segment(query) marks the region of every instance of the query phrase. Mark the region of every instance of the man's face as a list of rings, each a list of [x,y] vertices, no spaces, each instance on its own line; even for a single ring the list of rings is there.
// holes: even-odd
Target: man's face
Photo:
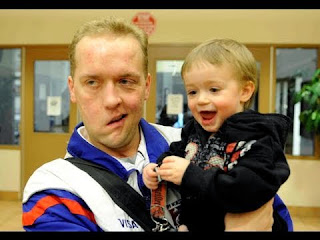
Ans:
[[[143,55],[138,41],[131,36],[119,37],[103,35],[95,36],[85,37],[77,44],[75,57],[76,65],[74,76],[68,79],[71,101],[78,104],[78,108],[87,131],[89,141],[98,148],[108,153],[118,157],[129,155],[136,151],[136,147],[139,143],[139,129],[138,124],[142,116],[143,112],[144,101],[148,98],[150,89],[150,75],[146,79],[144,75],[143,60]]]

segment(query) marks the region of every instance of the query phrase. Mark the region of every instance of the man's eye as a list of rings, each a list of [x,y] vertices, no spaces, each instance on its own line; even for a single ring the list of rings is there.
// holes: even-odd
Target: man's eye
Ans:
[[[89,80],[88,79],[87,84],[91,86],[94,86],[98,83],[94,80]]]
[[[125,79],[120,79],[120,83],[125,85],[129,83],[129,80]]]

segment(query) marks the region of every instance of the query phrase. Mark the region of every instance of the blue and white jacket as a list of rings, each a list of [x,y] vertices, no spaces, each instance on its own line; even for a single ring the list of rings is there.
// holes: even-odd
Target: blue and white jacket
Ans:
[[[92,177],[69,162],[60,158],[47,163],[38,168],[29,179],[25,187],[23,194],[23,226],[26,231],[144,231],[135,221],[114,202],[108,194]],[[83,123],[77,125],[72,135],[68,144],[68,150],[65,158],[73,156],[88,160],[100,165],[114,172],[130,184],[136,191],[150,200],[150,192],[143,183],[142,178],[142,168],[150,162],[156,162],[157,157],[164,151],[168,149],[170,143],[179,140],[181,129],[153,124],[147,123],[143,118],[140,122],[141,139],[136,159],[134,163],[119,160],[103,152],[92,145],[81,136],[80,129],[84,128]],[[180,195],[178,191],[174,189],[168,189],[167,194],[167,208],[166,217],[174,226],[175,224],[180,203]]]
[[[95,232],[112,231],[116,232],[121,231],[145,231],[134,220],[115,203],[104,189],[94,179],[71,163],[61,158],[59,158],[45,164],[36,170],[29,179],[24,189],[23,196],[23,215],[22,220],[23,226],[26,231],[91,231]],[[81,136],[80,129],[84,128],[83,123],[77,125],[69,141],[67,151],[65,158],[73,156],[91,161],[113,171],[118,175],[129,183],[136,191],[150,200],[150,191],[144,185],[142,179],[142,170],[144,166],[151,162],[156,162],[157,158],[165,151],[169,149],[169,143],[181,140],[181,129],[154,124],[149,124],[142,118],[140,122],[141,130],[141,138],[136,159],[134,163],[123,161],[116,159],[96,148],[88,142]],[[180,193],[174,189],[169,188],[167,192],[167,203],[166,216],[171,224],[177,224],[178,220],[181,202]],[[288,225],[292,227],[292,222],[287,208],[277,195],[274,201],[274,210],[279,212],[282,217],[287,221]]]

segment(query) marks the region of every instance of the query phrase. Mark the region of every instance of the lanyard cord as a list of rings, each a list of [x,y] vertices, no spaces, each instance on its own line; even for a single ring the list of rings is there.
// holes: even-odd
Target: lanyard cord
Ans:
[[[165,216],[166,201],[167,189],[167,183],[166,181],[162,181],[159,175],[158,176],[158,182],[159,180],[158,188],[151,191],[151,202],[150,211],[152,220],[156,223],[156,227],[152,231],[158,232],[162,232],[170,229],[172,227],[171,226]],[[157,167],[156,166],[155,171],[157,171]]]

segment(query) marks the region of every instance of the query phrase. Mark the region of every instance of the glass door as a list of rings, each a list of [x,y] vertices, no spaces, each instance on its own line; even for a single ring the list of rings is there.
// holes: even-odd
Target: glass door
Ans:
[[[70,102],[67,81],[70,69],[68,58],[68,51],[67,47],[26,47],[26,75],[25,84],[24,111],[25,120],[24,127],[24,135],[22,147],[22,190],[26,182],[36,168],[49,161],[58,158],[63,158],[66,152],[67,143],[76,123],[76,107]]]
[[[188,113],[188,109],[186,103],[186,96],[182,80],[180,74],[181,67],[185,57],[195,45],[168,46],[160,45],[154,45],[149,47],[149,71],[151,74],[152,79],[150,96],[146,108],[146,119],[151,122],[180,127],[182,123],[187,119],[185,117]]]

